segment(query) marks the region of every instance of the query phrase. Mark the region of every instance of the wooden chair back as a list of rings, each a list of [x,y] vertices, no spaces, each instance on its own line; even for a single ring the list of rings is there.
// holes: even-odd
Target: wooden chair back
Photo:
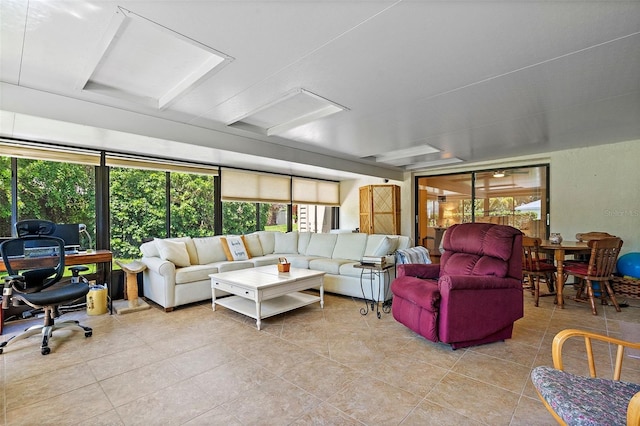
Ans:
[[[612,235],[606,232],[594,231],[590,232],[582,233],[577,233],[576,236],[576,240],[580,242],[587,242],[591,240],[600,240],[600,239],[616,237],[615,235]]]
[[[600,279],[606,280],[610,279],[613,273],[623,242],[620,238],[612,238],[596,239],[588,241],[588,245],[591,251],[587,272],[589,279],[597,281]]]
[[[593,351],[593,342],[596,341],[607,343],[616,348],[612,380],[619,381],[621,377],[625,349],[631,349],[640,350],[640,343],[627,341],[583,330],[571,329],[565,329],[556,334],[552,343],[552,357],[555,370],[564,371],[563,357],[562,355],[564,343],[571,338],[581,338],[585,341],[583,347],[586,351],[586,355],[590,378],[597,378],[596,363]],[[640,426],[640,392],[637,392],[631,399],[626,407],[627,421],[627,425]],[[555,411],[552,407],[551,401],[542,396],[539,388],[534,384],[538,395],[547,409],[554,417],[559,424],[566,425],[567,423]],[[576,405],[589,405],[587,401],[576,401]],[[562,390],[558,390],[559,395],[563,394]],[[605,369],[610,372],[608,364]],[[581,347],[573,345],[571,348]],[[596,394],[594,398],[600,398]],[[591,380],[585,377],[584,380]],[[573,386],[578,386],[574,382]]]

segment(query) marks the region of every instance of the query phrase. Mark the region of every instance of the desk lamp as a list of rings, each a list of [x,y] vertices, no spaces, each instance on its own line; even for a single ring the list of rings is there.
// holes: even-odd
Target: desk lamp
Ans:
[[[86,251],[88,252],[86,253],[92,253],[93,251],[91,247],[92,245],[92,240],[90,235],[87,230],[86,225],[82,223],[80,223],[79,225],[78,223],[79,231],[80,233],[84,233],[87,237],[89,241],[89,244]]]

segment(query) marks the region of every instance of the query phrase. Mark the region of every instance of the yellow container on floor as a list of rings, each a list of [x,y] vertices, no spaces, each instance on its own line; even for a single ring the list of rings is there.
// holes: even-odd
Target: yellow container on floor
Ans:
[[[107,285],[92,285],[86,297],[87,309],[87,315],[101,315],[107,313]]]

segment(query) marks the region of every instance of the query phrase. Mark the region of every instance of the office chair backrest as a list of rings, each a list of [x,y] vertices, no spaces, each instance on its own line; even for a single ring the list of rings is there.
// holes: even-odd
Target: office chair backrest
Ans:
[[[15,226],[18,237],[52,235],[56,228],[56,224],[52,222],[43,220],[33,219],[30,219],[17,222]]]
[[[65,261],[64,240],[51,235],[55,229],[55,224],[47,221],[29,220],[16,223],[16,229],[19,237],[5,241],[0,246],[0,252],[8,275],[12,276],[21,275],[25,278],[17,284],[16,290],[25,293],[31,293],[40,291],[60,281],[64,273]]]

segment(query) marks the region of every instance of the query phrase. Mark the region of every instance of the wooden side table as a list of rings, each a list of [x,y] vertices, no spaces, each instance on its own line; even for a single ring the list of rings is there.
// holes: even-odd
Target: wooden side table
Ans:
[[[122,314],[147,309],[150,307],[147,303],[139,299],[138,294],[137,274],[145,270],[147,265],[139,261],[135,260],[127,264],[125,264],[118,260],[114,261],[118,264],[125,273],[125,286],[124,290],[125,298],[127,301],[127,307],[117,303],[116,310],[117,314]]]

